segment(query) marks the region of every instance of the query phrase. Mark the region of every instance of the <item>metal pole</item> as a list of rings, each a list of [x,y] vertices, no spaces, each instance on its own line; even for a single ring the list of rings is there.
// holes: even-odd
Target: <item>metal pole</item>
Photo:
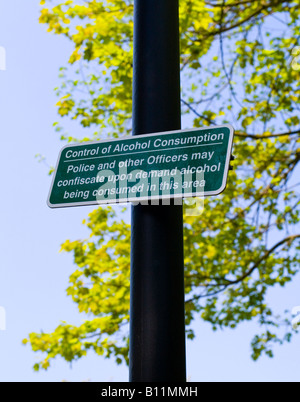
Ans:
[[[138,205],[132,207],[131,258],[130,342],[129,380],[133,382],[186,382],[184,303],[183,236],[182,206],[174,205]],[[180,94],[179,33],[178,8],[178,0],[134,0],[134,7],[133,124],[133,135],[181,129]]]

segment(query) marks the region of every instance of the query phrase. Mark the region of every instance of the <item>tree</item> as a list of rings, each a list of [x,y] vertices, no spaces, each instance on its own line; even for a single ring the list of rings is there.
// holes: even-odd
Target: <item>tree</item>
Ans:
[[[292,332],[289,313],[279,318],[265,300],[269,288],[286,285],[299,272],[299,186],[296,175],[298,171],[300,132],[299,110],[300,80],[299,46],[300,30],[299,19],[300,7],[297,1],[269,0],[260,1],[248,0],[180,0],[180,22],[183,125],[191,127],[228,123],[233,124],[236,130],[234,145],[234,170],[230,172],[227,189],[222,195],[205,200],[205,215],[184,217],[185,277],[187,337],[194,339],[192,321],[198,317],[211,323],[213,328],[234,327],[243,321],[257,320],[259,332],[252,341],[252,356],[254,360],[263,354],[273,356],[273,344],[291,340]],[[133,0],[75,1],[56,2],[43,0],[40,21],[48,26],[49,31],[67,37],[75,45],[67,66],[61,69],[61,85],[57,88],[59,116],[79,121],[89,134],[80,140],[65,133],[60,135],[63,141],[83,141],[131,133],[132,38],[133,34]],[[30,342],[32,350],[45,352],[45,359],[34,366],[36,370],[48,368],[52,359],[59,355],[69,362],[82,357],[91,349],[106,357],[115,357],[118,364],[128,359],[129,282],[130,228],[111,207],[95,209],[84,223],[92,232],[87,240],[65,241],[61,250],[73,253],[76,270],[71,276],[67,292],[78,306],[80,312],[88,314],[87,319],[80,327],[62,323],[51,333],[31,333],[24,343]],[[63,130],[60,119],[55,125],[58,132]]]

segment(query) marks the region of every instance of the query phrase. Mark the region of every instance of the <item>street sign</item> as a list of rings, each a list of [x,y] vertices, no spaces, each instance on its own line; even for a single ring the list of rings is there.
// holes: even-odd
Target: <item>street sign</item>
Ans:
[[[229,167],[234,131],[231,125],[210,127],[133,136],[120,139],[83,143],[65,146],[60,152],[48,199],[48,204],[50,208],[87,205],[122,203],[130,202],[154,204],[161,200],[177,199],[179,204],[183,198],[219,195],[225,188]]]

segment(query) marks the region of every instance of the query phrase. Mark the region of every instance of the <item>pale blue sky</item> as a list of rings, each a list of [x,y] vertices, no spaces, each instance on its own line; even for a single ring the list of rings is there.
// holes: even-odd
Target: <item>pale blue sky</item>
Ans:
[[[1,227],[0,236],[0,305],[7,310],[7,331],[0,331],[0,381],[47,382],[67,380],[75,382],[87,380],[94,381],[128,381],[128,369],[124,366],[116,366],[113,362],[91,354],[71,366],[59,358],[47,372],[36,373],[31,369],[38,357],[29,347],[21,345],[22,340],[29,332],[52,331],[61,320],[78,325],[83,318],[77,312],[76,307],[65,293],[69,275],[74,268],[71,255],[59,253],[60,245],[66,238],[75,239],[85,237],[87,233],[81,222],[94,207],[71,208],[51,210],[47,207],[46,202],[51,180],[44,165],[38,163],[34,156],[38,153],[45,155],[50,164],[55,164],[59,151],[63,145],[51,125],[56,119],[56,97],[53,90],[58,84],[58,68],[66,64],[71,47],[64,39],[47,33],[45,27],[38,24],[39,5],[37,0],[26,2],[22,0],[0,0],[0,45],[5,47],[7,54],[7,70],[0,72],[0,124],[1,142],[0,167],[1,203],[0,214]],[[197,339],[187,342],[187,372],[191,381],[300,381],[300,334],[294,338],[291,344],[275,348],[274,360],[264,357],[255,363],[250,358],[250,342],[256,330],[255,324],[244,324],[235,330],[226,330],[214,333],[208,324],[199,321],[195,323]],[[299,287],[300,281],[299,277],[285,289],[273,290],[268,297],[272,305],[281,311],[300,305]],[[73,135],[82,135],[82,128],[72,125]]]

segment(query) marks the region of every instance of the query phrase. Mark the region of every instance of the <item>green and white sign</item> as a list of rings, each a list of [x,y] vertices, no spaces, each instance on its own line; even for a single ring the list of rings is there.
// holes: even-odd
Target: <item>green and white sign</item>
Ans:
[[[178,199],[179,204],[183,198],[190,197],[213,196],[222,192],[226,186],[233,140],[233,127],[229,125],[224,125],[200,129],[184,130],[135,136],[120,139],[67,145],[61,150],[52,183],[48,200],[48,204],[51,208],[60,207],[133,202],[133,203],[154,204],[159,200]]]

